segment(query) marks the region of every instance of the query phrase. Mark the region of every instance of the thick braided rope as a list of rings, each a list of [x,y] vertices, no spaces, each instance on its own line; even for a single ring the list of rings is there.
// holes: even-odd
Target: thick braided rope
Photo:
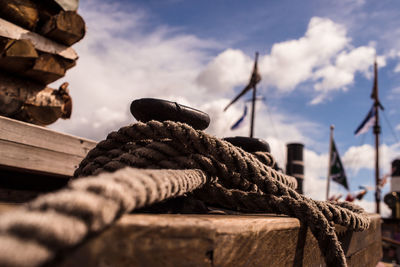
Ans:
[[[110,134],[105,141],[100,142],[85,158],[76,172],[77,176],[94,174],[104,171],[114,171],[125,166],[134,166],[144,168],[199,168],[205,173],[188,174],[196,177],[184,176],[190,179],[199,179],[203,181],[197,185],[181,184],[176,181],[174,171],[170,171],[172,176],[165,181],[182,194],[196,189],[208,179],[206,186],[195,191],[196,196],[208,202],[215,201],[224,207],[255,211],[266,211],[285,214],[296,217],[309,226],[318,241],[329,266],[346,266],[345,257],[331,223],[337,223],[356,230],[362,230],[368,227],[369,222],[361,209],[310,200],[296,193],[289,185],[288,179],[260,161],[254,156],[223,141],[180,123],[168,122],[161,123],[153,121],[145,124],[138,123]],[[111,174],[103,173],[97,178],[80,179],[72,182],[67,189],[55,194],[44,196],[27,205],[21,214],[0,217],[1,244],[0,249],[0,263],[23,263],[33,266],[48,260],[58,251],[77,244],[89,234],[100,230],[120,216],[123,212],[168,198],[175,194],[164,194],[159,184],[163,171],[148,170],[148,184],[143,191],[129,185],[143,183],[142,175],[130,173],[130,177],[123,175],[117,179],[111,178],[121,176],[122,170]],[[46,217],[57,218],[57,216],[71,217],[74,219],[62,230],[50,228],[50,223],[43,223]],[[10,248],[30,249],[26,256],[12,254]],[[32,221],[24,222],[25,213],[39,212],[41,216],[32,215]],[[125,205],[125,198],[132,199],[141,204],[137,206]],[[149,200],[146,202],[138,201],[135,193]],[[70,227],[82,232],[68,235]],[[99,179],[108,180],[101,187],[96,184]],[[89,183],[85,186],[75,186],[81,183]],[[120,194],[123,198],[117,198],[114,194]],[[32,247],[38,248],[33,253]],[[7,252],[14,256],[7,257]],[[39,234],[31,235],[32,231]],[[69,241],[64,240],[65,235]]]
[[[179,196],[198,188],[210,180],[201,170],[148,170],[129,168],[125,168],[113,173],[103,173],[98,176],[72,181],[64,190],[41,196],[18,210],[0,215],[0,266],[38,266],[52,259],[61,251],[75,246],[80,243],[89,235],[100,231],[111,224],[123,214],[135,209],[150,205],[168,198]]]
[[[118,132],[113,132],[93,150],[88,155],[77,170],[75,176],[82,176],[103,171],[112,171],[125,166],[160,168],[200,168],[210,175],[217,178],[217,182],[206,186],[203,190],[197,190],[194,195],[211,204],[221,205],[228,208],[250,211],[264,211],[284,214],[298,218],[304,223],[309,225],[318,242],[329,266],[346,266],[344,254],[333,228],[332,223],[343,225],[357,231],[365,230],[369,225],[369,220],[361,209],[352,208],[348,205],[338,205],[333,203],[314,201],[303,196],[294,191],[290,179],[261,162],[254,156],[226,142],[196,130],[187,125],[173,122],[159,122],[153,121],[148,123],[138,123],[131,126],[121,128]],[[272,164],[273,160],[265,159]]]

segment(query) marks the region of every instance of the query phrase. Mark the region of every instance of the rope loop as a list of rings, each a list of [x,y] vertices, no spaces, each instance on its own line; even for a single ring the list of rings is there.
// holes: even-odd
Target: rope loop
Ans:
[[[267,212],[287,215],[297,218],[304,224],[308,226],[318,242],[328,266],[346,266],[346,258],[332,224],[339,224],[355,231],[362,231],[369,227],[369,219],[360,207],[345,203],[315,201],[297,193],[295,189],[297,184],[295,179],[275,170],[275,161],[271,154],[264,152],[251,154],[227,142],[195,129],[186,124],[172,121],[151,121],[146,123],[139,122],[111,133],[93,149],[89,152],[73,175],[77,178],[87,177],[83,179],[73,179],[66,188],[60,191],[42,196],[29,203],[16,213],[11,213],[0,216],[0,266],[36,266],[49,261],[59,253],[77,245],[89,236],[101,231],[127,212],[188,193],[208,204],[246,212]],[[64,220],[66,224],[52,224],[51,220]],[[72,225],[71,229],[65,230],[68,225]],[[18,253],[27,249],[27,253]]]

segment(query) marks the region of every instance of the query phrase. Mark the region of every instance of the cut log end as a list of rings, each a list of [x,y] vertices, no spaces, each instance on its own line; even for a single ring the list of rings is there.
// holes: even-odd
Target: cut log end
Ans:
[[[39,13],[35,1],[27,0],[0,0],[0,17],[1,17],[23,27],[32,31],[36,26],[39,19]]]
[[[51,124],[60,118],[67,119],[71,117],[72,109],[72,100],[69,94],[68,83],[65,83],[57,90],[52,89],[38,84],[0,73],[0,115],[43,126]]]
[[[58,14],[50,18],[43,26],[40,32],[47,37],[69,46],[77,42],[83,38],[86,31],[85,27],[85,23],[83,19],[80,15],[73,11],[63,11]]]

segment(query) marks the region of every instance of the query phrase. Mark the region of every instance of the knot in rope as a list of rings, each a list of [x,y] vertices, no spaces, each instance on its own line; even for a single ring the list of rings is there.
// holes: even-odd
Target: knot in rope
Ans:
[[[146,123],[140,122],[111,133],[90,152],[75,172],[75,177],[97,174],[104,171],[111,172],[127,166],[142,168],[169,169],[200,169],[206,173],[210,181],[204,186],[194,192],[194,196],[207,203],[241,211],[262,212],[271,212],[295,217],[308,226],[318,241],[328,265],[333,266],[346,266],[345,256],[334,230],[333,224],[339,224],[356,231],[361,231],[369,228],[369,221],[363,210],[347,203],[336,203],[315,201],[297,193],[294,189],[297,185],[296,180],[273,169],[275,162],[271,154],[264,152],[249,153],[227,142],[194,129],[186,124],[169,121],[162,122],[152,121]]]
[[[231,144],[182,123],[169,121],[162,122],[152,121],[145,123],[139,122],[111,133],[93,149],[88,153],[75,172],[74,176],[86,178],[72,180],[66,188],[60,191],[42,196],[29,203],[19,211],[0,217],[0,266],[36,266],[49,261],[59,253],[77,245],[89,236],[104,229],[125,213],[171,198],[189,193],[208,204],[241,211],[277,213],[295,217],[310,228],[318,243],[328,266],[346,266],[346,259],[333,225],[338,224],[355,231],[361,231],[369,228],[369,220],[362,209],[350,204],[315,201],[297,193],[294,189],[297,185],[295,179],[273,169],[275,162],[271,154],[258,152],[251,154]],[[27,251],[23,256],[15,251]]]

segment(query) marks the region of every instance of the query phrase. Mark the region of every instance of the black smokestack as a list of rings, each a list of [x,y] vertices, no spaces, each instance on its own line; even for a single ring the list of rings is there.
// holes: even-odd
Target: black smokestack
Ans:
[[[298,193],[303,194],[304,169],[303,152],[304,145],[299,143],[289,143],[291,144],[287,144],[287,157],[286,174],[290,175],[296,178],[298,185],[297,189],[296,190]]]

